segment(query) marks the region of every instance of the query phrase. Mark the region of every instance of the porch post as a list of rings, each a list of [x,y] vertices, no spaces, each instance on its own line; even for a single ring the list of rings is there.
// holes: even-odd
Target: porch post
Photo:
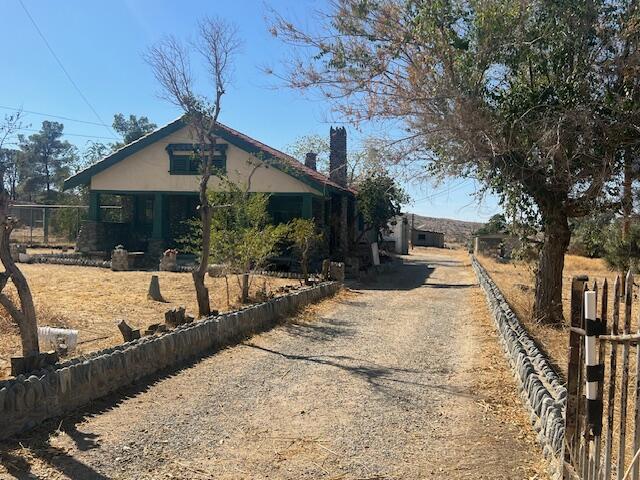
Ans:
[[[302,199],[302,218],[309,219],[313,218],[312,202],[312,198],[311,194],[303,194]]]
[[[89,193],[89,201],[88,220],[97,222],[100,221],[100,194],[97,192],[91,190]]]
[[[164,221],[164,195],[160,193],[156,193],[154,197],[153,212],[153,220],[152,239],[163,239]]]

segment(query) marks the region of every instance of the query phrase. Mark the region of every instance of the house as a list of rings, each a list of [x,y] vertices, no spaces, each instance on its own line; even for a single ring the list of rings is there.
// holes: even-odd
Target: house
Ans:
[[[185,220],[197,217],[199,173],[198,155],[193,155],[198,147],[192,127],[181,117],[114,152],[95,164],[65,180],[64,189],[85,186],[89,188],[89,218],[82,226],[76,242],[79,252],[109,252],[120,243],[130,250],[145,251],[151,257],[158,257],[164,249],[176,246],[176,242],[185,232]],[[286,222],[294,218],[312,218],[325,233],[327,254],[336,259],[345,259],[351,239],[355,238],[357,221],[354,191],[347,186],[346,161],[346,132],[344,128],[330,128],[330,178],[316,171],[314,154],[308,155],[305,164],[282,152],[227,126],[219,124],[216,131],[219,141],[213,153],[213,165],[226,173],[229,179],[253,192],[262,192],[270,195],[268,209],[273,222]],[[213,176],[208,183],[211,190],[220,187],[220,180]]]
[[[413,228],[411,234],[411,238],[412,246],[427,246],[440,248],[444,248],[444,233],[418,229]]]
[[[388,224],[388,231],[383,233],[383,243],[381,247],[398,254],[404,255],[408,255],[409,251],[409,238],[410,226],[406,214],[403,214],[396,217]]]

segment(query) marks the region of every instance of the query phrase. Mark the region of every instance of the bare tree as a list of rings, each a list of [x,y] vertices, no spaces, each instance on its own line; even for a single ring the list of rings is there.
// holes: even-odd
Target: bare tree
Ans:
[[[207,193],[209,179],[214,172],[212,162],[217,150],[218,139],[217,124],[223,98],[232,73],[233,58],[238,52],[241,44],[238,38],[236,27],[220,18],[208,17],[198,23],[198,41],[192,46],[203,56],[214,91],[213,96],[199,95],[194,90],[194,82],[191,67],[190,51],[186,45],[172,36],[168,36],[147,51],[145,57],[162,89],[162,97],[184,110],[186,120],[194,132],[198,146],[196,153],[200,157],[201,173],[199,185],[199,212],[202,224],[202,251],[198,267],[193,274],[200,317],[211,313],[208,290],[204,282],[210,250],[210,236],[212,209]]]
[[[36,314],[32,296],[27,280],[15,263],[10,253],[10,235],[18,221],[9,215],[10,200],[10,193],[6,190],[4,180],[4,169],[0,169],[0,261],[4,267],[5,271],[0,273],[0,303],[10,315],[19,328],[24,358],[39,355],[39,349]],[[22,115],[20,111],[10,115],[5,116],[4,120],[0,125],[0,151],[9,138],[20,129]],[[18,292],[19,305],[3,291],[10,279]]]

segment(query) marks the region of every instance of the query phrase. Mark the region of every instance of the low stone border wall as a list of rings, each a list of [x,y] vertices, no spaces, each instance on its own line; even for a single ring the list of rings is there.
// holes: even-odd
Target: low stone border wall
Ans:
[[[563,414],[566,404],[567,392],[563,382],[551,365],[548,359],[540,350],[513,312],[502,294],[482,265],[472,255],[472,266],[486,295],[495,322],[500,335],[500,339],[506,354],[516,374],[522,398],[529,411],[531,419],[546,457],[554,460],[560,460],[565,431]],[[558,465],[553,467],[557,474]]]
[[[105,260],[100,260],[88,258],[75,254],[36,254],[30,256],[30,263],[37,263],[67,265],[86,266],[104,268],[111,268],[111,261]]]
[[[0,382],[0,440],[33,427],[44,420],[61,415],[126,386],[144,377],[202,354],[214,348],[235,343],[239,339],[256,332],[268,329],[281,317],[294,313],[297,309],[335,294],[342,286],[336,282],[326,282],[316,286],[299,290],[264,303],[253,305],[243,309],[181,326],[164,334],[149,336],[59,364],[54,367],[36,372],[27,378],[21,375],[15,379]]]

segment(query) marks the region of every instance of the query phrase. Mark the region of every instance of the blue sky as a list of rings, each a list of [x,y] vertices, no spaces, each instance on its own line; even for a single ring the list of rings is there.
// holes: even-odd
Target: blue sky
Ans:
[[[323,7],[325,1],[301,0],[246,0],[226,1],[112,0],[105,2],[78,0],[53,1],[23,0],[25,6],[82,94],[76,90],[50,52],[18,0],[3,0],[0,4],[0,15],[3,20],[0,30],[0,44],[5,45],[0,61],[0,107],[15,107],[95,123],[99,125],[57,119],[65,124],[68,140],[83,149],[90,136],[109,137],[115,135],[102,122],[110,126],[114,113],[145,115],[160,126],[180,115],[177,109],[158,97],[159,90],[149,68],[142,58],[145,49],[168,33],[184,40],[194,35],[197,18],[204,15],[218,15],[235,20],[244,43],[243,51],[237,58],[233,85],[224,99],[221,121],[277,148],[284,149],[300,136],[315,133],[327,136],[332,116],[329,104],[284,88],[274,88],[274,82],[263,73],[260,67],[277,64],[287,53],[287,47],[269,35],[266,19],[267,5],[302,22],[310,21],[310,12]],[[436,187],[425,182],[405,185],[415,202],[406,209],[423,215],[483,221],[499,210],[495,198],[489,197],[480,206],[471,195],[476,188],[472,181],[452,180]],[[29,113],[25,118],[31,129],[38,129],[42,120],[55,118]],[[360,131],[349,129],[349,140],[353,146],[368,132],[366,126]],[[93,138],[107,143],[109,138]],[[0,115],[9,111],[0,108]]]

